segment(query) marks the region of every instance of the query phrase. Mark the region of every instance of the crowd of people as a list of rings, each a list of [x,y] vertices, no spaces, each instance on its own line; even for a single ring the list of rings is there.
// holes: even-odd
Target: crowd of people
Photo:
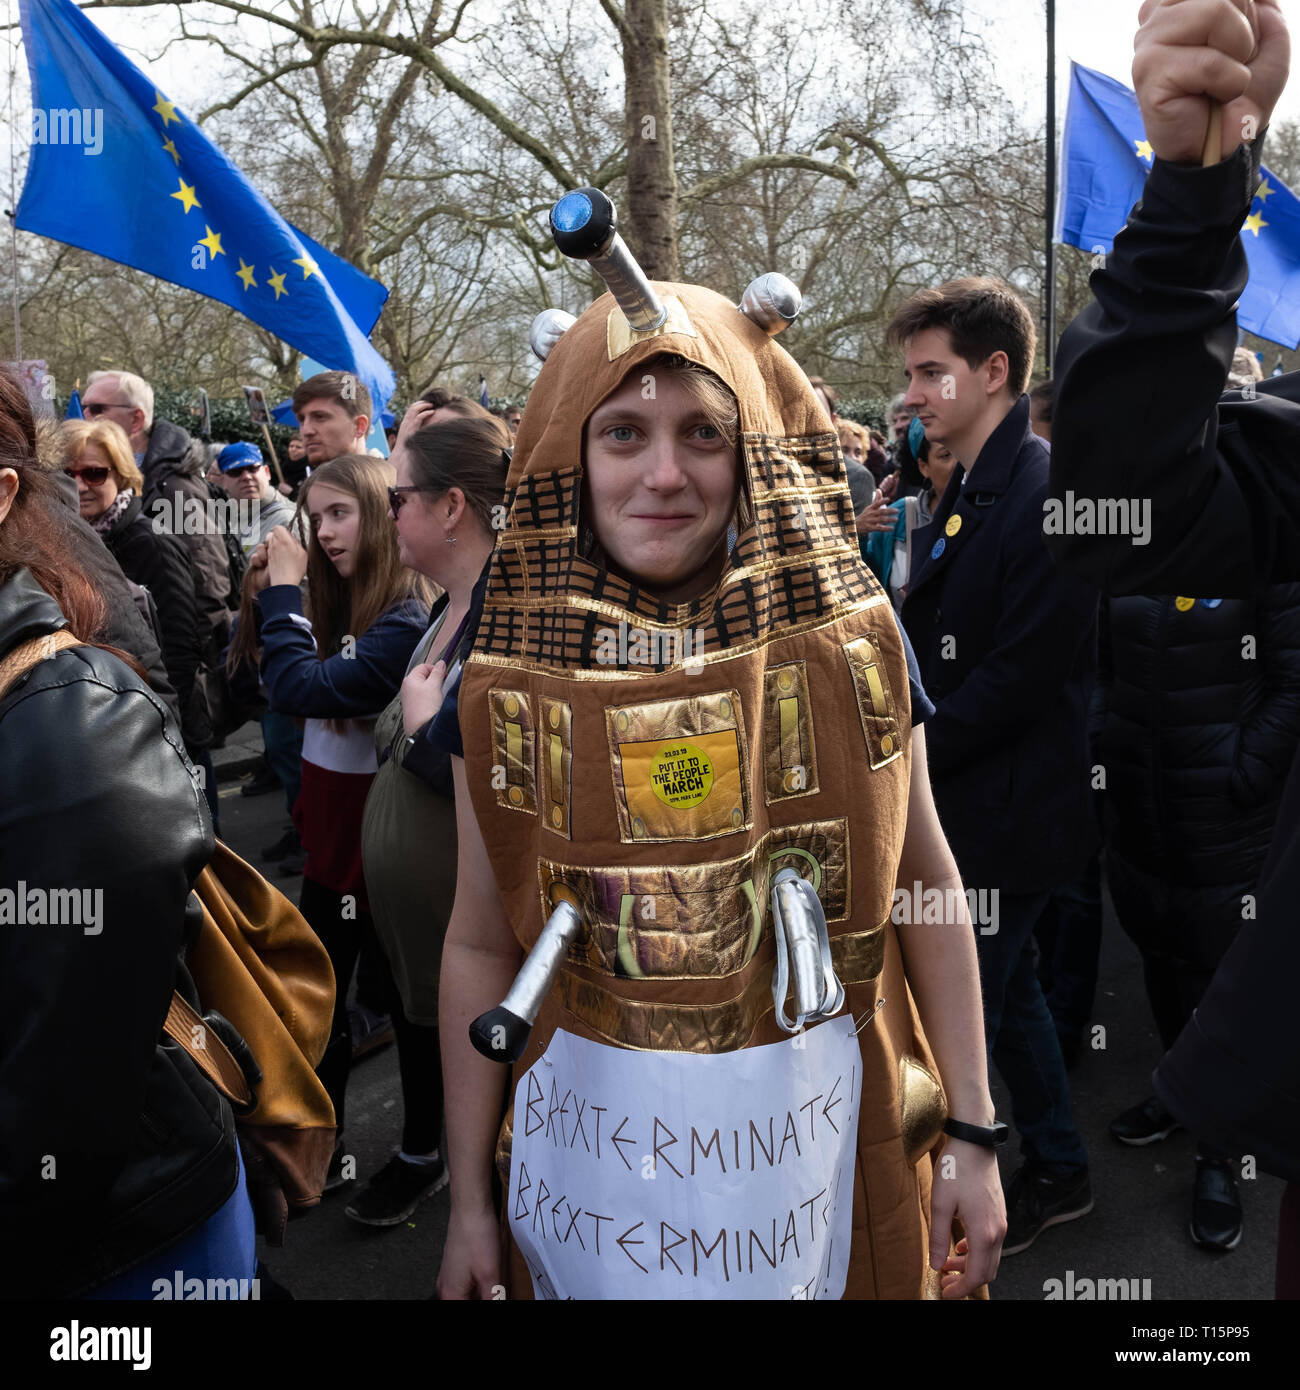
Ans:
[[[1038,337],[1030,310],[1002,281],[972,276],[912,294],[886,330],[908,385],[877,422],[840,417],[836,393],[720,297],[682,285],[668,327],[630,332],[603,299],[559,337],[525,411],[495,412],[443,387],[427,390],[390,433],[391,458],[366,448],[374,411],[366,387],[347,372],[319,372],[293,393],[297,432],[278,482],[256,444],[205,444],[154,413],[150,385],[126,370],[93,373],[77,421],[37,421],[15,377],[0,375],[0,880],[14,903],[27,887],[101,894],[92,931],[32,930],[4,917],[0,995],[0,1213],[15,1250],[3,1280],[8,1294],[143,1298],[158,1272],[254,1278],[256,1218],[231,1105],[161,1028],[174,990],[193,1001],[194,885],[220,833],[211,747],[241,722],[260,723],[265,761],[248,788],[276,787],[292,822],[261,861],[301,880],[297,908],[330,960],[336,992],[318,1074],[337,1125],[322,1192],[362,1225],[394,1227],[451,1180],[452,1213],[438,1289],[444,1298],[554,1291],[500,1210],[513,1139],[509,1072],[471,1046],[469,1024],[513,992],[523,959],[568,903],[586,928],[537,998],[516,1079],[565,1031],[645,1058],[792,1044],[841,1004],[809,1006],[792,1032],[770,980],[784,925],[763,907],[770,844],[812,863],[824,949],[863,1064],[852,1241],[838,1285],[846,1297],[982,1297],[1000,1262],[1103,1203],[1074,1114],[1071,1076],[1089,1043],[1102,938],[1103,882],[1139,955],[1166,1076],[1110,1124],[1116,1142],[1144,1147],[1187,1125],[1198,1139],[1186,1213],[1191,1242],[1225,1252],[1243,1240],[1238,1133],[1222,1093],[1193,1115],[1181,1061],[1203,1000],[1217,1018],[1275,899],[1300,722],[1300,583],[1292,533],[1248,582],[1238,559],[1203,567],[1137,497],[1106,526],[1049,524],[1066,477],[1081,498],[1099,447],[1098,373],[1127,369],[1124,323],[1139,316],[1141,257],[1180,216],[1154,196],[1097,282],[1110,318],[1089,310],[1065,338],[1057,381],[1031,382]],[[1217,488],[1256,477],[1240,439],[1295,443],[1285,386],[1268,396],[1256,359],[1241,351],[1195,403],[1203,421],[1226,386],[1235,474],[1204,430],[1187,437]],[[399,1147],[376,1173],[357,1174],[346,1096],[354,1057],[392,1036],[403,1097]],[[609,621],[703,633],[703,678],[669,650],[602,669],[595,638]],[[1297,1297],[1300,1264],[1295,1155],[1251,1103],[1264,1161],[1290,1180],[1279,1238],[1278,1290]],[[990,1070],[1004,1080],[1021,1160],[1004,1191],[997,1176]],[[1229,320],[1180,265],[1220,369]],[[738,917],[700,867],[725,865],[756,906]],[[1228,177],[1209,167],[1195,194],[1232,224]],[[664,758],[699,764],[707,747],[707,782],[669,781]],[[1251,534],[1295,522],[1276,493]],[[1125,460],[1156,450],[1152,431],[1134,422]],[[934,886],[955,890],[937,921],[920,900]],[[1200,573],[1222,577],[1222,596],[1186,596]],[[1257,149],[1231,146],[1222,163],[1246,174]]]

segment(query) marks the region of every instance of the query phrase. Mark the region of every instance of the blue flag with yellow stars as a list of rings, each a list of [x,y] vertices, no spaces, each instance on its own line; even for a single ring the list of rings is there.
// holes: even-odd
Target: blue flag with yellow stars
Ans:
[[[1055,232],[1059,241],[1095,253],[1108,253],[1131,208],[1139,201],[1154,154],[1146,139],[1137,95],[1122,83],[1093,70],[1072,63],[1070,89],[1063,134],[1062,177]],[[1250,273],[1237,313],[1239,327],[1292,349],[1300,342],[1300,200],[1263,166],[1260,183],[1241,233]]]
[[[84,249],[216,299],[332,369],[354,372],[381,404],[393,394],[394,374],[367,338],[388,296],[387,289],[288,224],[220,150],[80,12],[70,0],[22,0],[21,17],[32,87],[33,129],[28,171],[15,219],[19,228]]]

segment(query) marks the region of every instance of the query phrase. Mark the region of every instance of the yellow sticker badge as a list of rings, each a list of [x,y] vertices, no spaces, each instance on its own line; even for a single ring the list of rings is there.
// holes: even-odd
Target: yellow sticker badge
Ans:
[[[696,806],[708,796],[713,786],[714,776],[712,765],[706,754],[692,743],[682,743],[663,748],[649,760],[649,778],[654,795],[664,804],[673,808],[687,808]]]
[[[1191,597],[1176,597],[1175,602],[1176,609],[1180,612],[1186,612],[1192,609],[1195,603],[1195,599]]]
[[[955,536],[961,529],[963,520],[961,516],[957,515],[952,515],[948,520],[945,527],[945,534],[949,537]]]

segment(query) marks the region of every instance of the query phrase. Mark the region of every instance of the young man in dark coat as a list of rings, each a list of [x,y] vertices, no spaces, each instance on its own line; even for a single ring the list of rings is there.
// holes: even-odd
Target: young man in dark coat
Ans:
[[[1053,543],[1059,563],[1118,592],[1249,597],[1266,585],[1300,580],[1300,372],[1262,381],[1252,391],[1221,394],[1237,342],[1236,306],[1249,275],[1240,230],[1260,191],[1261,137],[1289,73],[1289,39],[1275,0],[1258,0],[1245,11],[1231,0],[1192,5],[1146,0],[1135,46],[1134,81],[1154,159],[1142,198],[1091,285],[1097,299],[1064,335],[1058,359],[1053,495],[1094,500],[1137,494],[1152,499],[1153,528],[1150,547],[1133,551],[1107,536],[1060,535]],[[1295,905],[1300,896],[1300,764],[1293,764],[1258,889],[1255,918],[1245,920],[1196,1011],[1154,1074],[1157,1097],[1198,1137],[1288,1179],[1278,1243],[1278,1297],[1300,1298],[1300,1039],[1293,1022],[1300,947]],[[1217,149],[1210,138],[1213,103],[1222,103]]]
[[[910,386],[904,402],[916,412],[930,442],[945,445],[959,460],[932,522],[914,536],[917,564],[901,614],[935,705],[929,767],[936,805],[967,889],[981,894],[976,921],[987,1038],[992,1058],[1007,1085],[1025,1162],[1008,1187],[1006,1255],[1025,1249],[1045,1227],[1083,1216],[1093,1207],[1086,1152],[1072,1117],[1069,1087],[1057,1033],[1036,974],[1033,929],[1053,890],[1078,876],[1095,846],[1086,719],[1096,660],[1097,591],[1055,571],[1043,541],[1049,447],[1031,431],[1026,387],[1036,338],[1032,316],[1007,285],[989,279],[967,279],[919,293],[900,307],[889,328],[890,342],[903,349]]]

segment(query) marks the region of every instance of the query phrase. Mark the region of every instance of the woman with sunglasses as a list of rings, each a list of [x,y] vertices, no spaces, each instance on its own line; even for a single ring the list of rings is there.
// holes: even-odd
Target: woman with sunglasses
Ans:
[[[149,590],[158,614],[159,639],[167,674],[177,694],[186,751],[194,762],[201,762],[211,742],[212,730],[207,703],[197,676],[203,653],[201,613],[198,596],[198,579],[191,554],[177,536],[156,531],[142,507],[143,477],[132,456],[129,439],[122,427],[109,419],[65,421],[60,430],[65,472],[76,481],[81,516],[99,535],[129,580]]]
[[[353,1054],[347,1009],[349,985],[363,941],[373,930],[361,853],[361,824],[367,796],[377,768],[374,722],[397,692],[412,653],[426,627],[433,592],[426,579],[403,568],[388,513],[388,488],[397,480],[389,461],[347,454],[320,465],[304,483],[297,505],[310,524],[306,549],[287,528],[278,528],[252,554],[246,583],[257,595],[258,634],[241,621],[233,655],[237,662],[261,644],[260,674],[272,708],[304,721],[301,787],[294,820],[306,855],[300,909],[327,948],[336,977],[336,1004],[329,1043],[317,1071],[335,1107],[339,1138],[325,1190],[334,1191],[355,1175],[345,1147],[345,1092]],[[307,578],[306,604],[300,585]]]
[[[405,1115],[401,1149],[350,1202],[346,1215],[363,1224],[387,1228],[407,1219],[419,1203],[447,1183],[439,1146],[443,1114],[437,1001],[443,940],[454,897],[457,863],[456,817],[449,756],[438,754],[428,735],[438,709],[438,679],[469,650],[477,625],[487,562],[494,548],[493,508],[503,501],[509,457],[504,448],[510,439],[501,421],[463,416],[418,402],[395,451],[398,485],[388,491],[401,563],[434,581],[445,591],[432,610],[430,626],[413,654],[407,679],[376,724],[375,741],[381,763],[366,804],[361,843],[376,931],[389,961],[399,997],[391,1007],[399,1048]],[[455,707],[454,681],[449,683],[448,704]]]

